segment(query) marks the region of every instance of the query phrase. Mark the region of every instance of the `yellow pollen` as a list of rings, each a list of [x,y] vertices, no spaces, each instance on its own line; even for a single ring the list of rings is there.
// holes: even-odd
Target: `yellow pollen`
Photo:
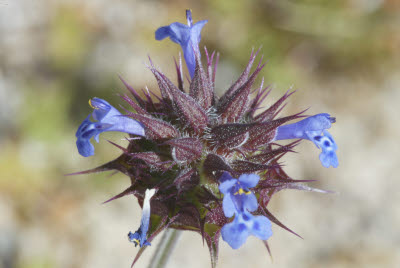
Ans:
[[[94,109],[98,109],[98,108],[93,106],[92,103],[92,99],[89,99],[88,104],[89,102],[90,107]]]
[[[239,188],[239,190],[233,194],[235,195],[240,194],[240,195],[244,194],[248,195],[251,194],[251,191],[246,191],[242,188]]]
[[[133,242],[137,244],[140,244],[140,241],[137,239],[133,239]]]

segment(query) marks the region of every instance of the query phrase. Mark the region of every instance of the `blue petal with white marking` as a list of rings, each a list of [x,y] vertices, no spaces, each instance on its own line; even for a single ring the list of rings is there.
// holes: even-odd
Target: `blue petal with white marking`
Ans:
[[[278,127],[274,140],[297,139],[306,139],[312,141],[317,147],[322,149],[319,158],[323,166],[327,168],[331,166],[335,168],[339,166],[338,159],[336,153],[338,148],[332,136],[326,129],[330,128],[332,123],[336,122],[335,118],[326,113],[321,113],[307,118],[298,122],[291,124],[285,125]]]
[[[142,215],[141,222],[139,229],[134,233],[130,232],[128,234],[128,239],[135,244],[135,248],[138,244],[141,247],[145,246],[149,246],[151,245],[147,240],[147,235],[149,228],[151,211],[150,202],[151,199],[155,193],[155,189],[150,189],[152,190],[147,189],[145,193],[145,197],[143,203]]]

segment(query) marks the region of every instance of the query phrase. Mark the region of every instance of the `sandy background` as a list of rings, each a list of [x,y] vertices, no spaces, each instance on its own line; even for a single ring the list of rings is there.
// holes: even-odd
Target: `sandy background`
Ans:
[[[154,41],[154,30],[175,21],[185,22],[184,9],[191,7],[195,21],[205,18],[209,20],[202,33],[202,44],[222,54],[216,84],[222,93],[237,76],[246,63],[252,47],[263,46],[261,51],[268,63],[261,76],[276,88],[266,102],[270,103],[291,87],[298,89],[284,113],[289,114],[311,106],[309,114],[326,112],[337,117],[337,122],[330,131],[338,144],[339,169],[323,169],[318,160],[318,152],[310,142],[303,142],[296,153],[284,159],[287,173],[297,179],[318,179],[312,186],[338,192],[328,195],[307,192],[285,191],[277,194],[270,204],[270,209],[281,221],[305,238],[300,239],[276,226],[270,242],[273,257],[271,261],[262,243],[253,237],[239,250],[233,251],[224,241],[220,245],[219,267],[400,267],[400,181],[399,177],[400,97],[400,3],[396,0],[351,0],[321,1],[315,0],[243,1],[212,0],[206,1],[122,1],[88,0],[84,1],[16,0],[1,0],[0,5],[0,267],[128,267],[138,249],[127,241],[126,234],[139,226],[141,212],[134,198],[127,197],[105,205],[101,203],[127,187],[128,179],[121,175],[101,174],[67,177],[63,174],[91,168],[115,157],[120,153],[103,139],[120,140],[124,135],[106,133],[96,148],[96,155],[90,158],[80,157],[75,146],[75,130],[90,111],[87,100],[94,96],[107,99],[115,106],[120,103],[116,94],[124,91],[119,74],[136,87],[156,88],[152,75],[145,67],[148,54],[166,74],[174,75],[171,69],[172,58],[178,54],[180,47],[168,41]],[[198,234],[184,232],[167,267],[209,267],[209,255]],[[145,267],[156,247],[157,238],[153,246],[146,251],[136,267]]]

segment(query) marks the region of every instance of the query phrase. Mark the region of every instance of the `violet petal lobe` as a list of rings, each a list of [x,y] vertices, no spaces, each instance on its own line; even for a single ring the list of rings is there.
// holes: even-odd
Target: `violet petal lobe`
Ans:
[[[327,168],[331,166],[335,168],[339,167],[338,166],[338,159],[336,154],[337,146],[333,138],[328,131],[324,130],[323,133],[325,135],[315,135],[315,133],[307,133],[309,137],[309,138],[317,147],[322,149],[322,151],[319,156],[319,158],[323,166]]]
[[[243,187],[251,188],[255,187],[258,183],[260,179],[260,178],[258,175],[254,174],[242,174],[238,179],[241,185],[245,186]]]
[[[232,222],[227,224],[222,227],[221,232],[222,237],[224,241],[228,243],[233,249],[237,249],[241,247],[246,241],[249,235],[253,235],[263,240],[267,240],[272,234],[270,221],[264,216],[253,216],[252,214],[245,212],[246,213],[237,214]]]
[[[237,179],[235,179],[231,177],[231,179],[228,179],[229,173],[225,172],[224,171],[222,178],[224,178],[224,180],[221,184],[220,182],[219,188],[220,192],[225,195],[225,194],[229,194],[231,191],[231,190],[237,182]]]
[[[157,29],[155,33],[155,40],[162,40],[168,37],[174,42],[180,45],[184,53],[184,57],[191,77],[193,78],[194,73],[196,64],[195,57],[195,53],[200,53],[199,47],[199,43],[201,39],[201,31],[203,27],[207,22],[207,20],[203,20],[191,25],[191,13],[189,10],[187,13],[188,19],[190,15],[190,20],[189,25],[185,25],[181,23],[175,22],[168,26],[164,26]]]
[[[234,203],[233,204],[232,198],[230,193],[229,193],[225,195],[223,199],[223,207],[224,215],[228,218],[233,217],[236,211],[237,213],[237,210]]]
[[[230,245],[233,249],[237,249],[241,247],[246,241],[250,233],[247,227],[244,223],[242,223],[243,219],[239,216],[236,216],[233,222],[224,225],[221,230],[222,239]]]

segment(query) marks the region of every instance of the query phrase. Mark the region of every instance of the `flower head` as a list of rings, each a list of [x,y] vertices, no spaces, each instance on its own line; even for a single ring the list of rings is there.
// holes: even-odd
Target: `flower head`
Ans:
[[[181,45],[192,77],[189,86],[184,87],[181,66],[177,66],[178,86],[150,63],[150,69],[157,82],[161,97],[154,99],[150,93],[140,94],[123,81],[133,97],[123,96],[123,100],[129,104],[132,110],[124,117],[105,101],[97,99],[91,102],[95,110],[92,117],[98,122],[91,122],[87,117],[78,130],[77,137],[81,148],[86,150],[86,155],[92,153],[90,138],[104,131],[116,130],[139,135],[136,139],[130,139],[127,148],[114,144],[123,152],[119,157],[101,166],[85,172],[116,170],[130,177],[130,186],[108,201],[127,196],[135,196],[143,207],[142,221],[139,230],[129,234],[130,241],[143,246],[165,228],[194,231],[200,234],[209,247],[213,268],[217,264],[218,246],[220,236],[234,249],[241,247],[249,235],[254,235],[265,242],[271,235],[271,222],[292,232],[270,213],[267,206],[275,193],[285,189],[313,190],[302,183],[307,181],[294,180],[287,175],[278,161],[298,144],[300,140],[284,145],[275,144],[274,140],[293,139],[309,139],[322,149],[321,162],[335,166],[335,152],[337,147],[331,136],[326,131],[334,120],[327,114],[319,114],[293,124],[291,122],[302,117],[302,113],[277,117],[291,93],[286,93],[265,110],[263,102],[270,90],[262,85],[254,89],[256,78],[263,68],[262,60],[251,70],[258,53],[252,51],[248,64],[237,80],[229,86],[223,96],[216,96],[215,83],[218,55],[214,64],[214,52],[210,56],[206,50],[206,68],[203,68],[198,50],[201,28],[207,21],[202,21],[192,25],[190,10],[187,14],[188,26],[176,23],[160,28],[156,31],[156,39],[168,37]],[[149,189],[157,189],[157,193],[150,202]],[[135,262],[146,247],[139,249]]]
[[[201,31],[204,25],[209,21],[203,20],[193,24],[191,10],[186,10],[187,22],[188,26],[181,23],[175,22],[168,26],[164,26],[157,29],[155,36],[156,40],[161,40],[168,37],[174,42],[180,45],[184,53],[184,56],[190,76],[193,78],[196,64],[195,59],[195,53],[200,53],[199,45],[201,38]]]
[[[147,233],[149,229],[150,217],[151,213],[150,200],[153,196],[155,193],[155,189],[150,189],[152,190],[147,189],[145,193],[145,196],[143,206],[141,222],[139,229],[134,233],[130,232],[128,234],[128,239],[135,244],[135,247],[140,244],[140,247],[146,246],[150,246],[151,245],[147,240]]]
[[[134,120],[123,115],[106,101],[98,98],[94,98],[88,101],[90,105],[94,110],[91,117],[98,122],[89,121],[90,115],[81,123],[76,133],[77,140],[76,144],[79,152],[81,155],[86,157],[94,155],[94,146],[89,142],[92,137],[99,143],[99,134],[106,131],[117,131],[142,136],[144,136],[144,129],[141,124]]]
[[[278,127],[275,138],[275,140],[296,139],[306,139],[312,141],[317,147],[323,149],[319,157],[321,162],[323,166],[328,168],[329,166],[338,167],[338,160],[336,154],[337,146],[333,138],[330,134],[326,129],[330,128],[332,123],[336,122],[335,118],[326,113],[323,113],[311,116],[298,122]]]

